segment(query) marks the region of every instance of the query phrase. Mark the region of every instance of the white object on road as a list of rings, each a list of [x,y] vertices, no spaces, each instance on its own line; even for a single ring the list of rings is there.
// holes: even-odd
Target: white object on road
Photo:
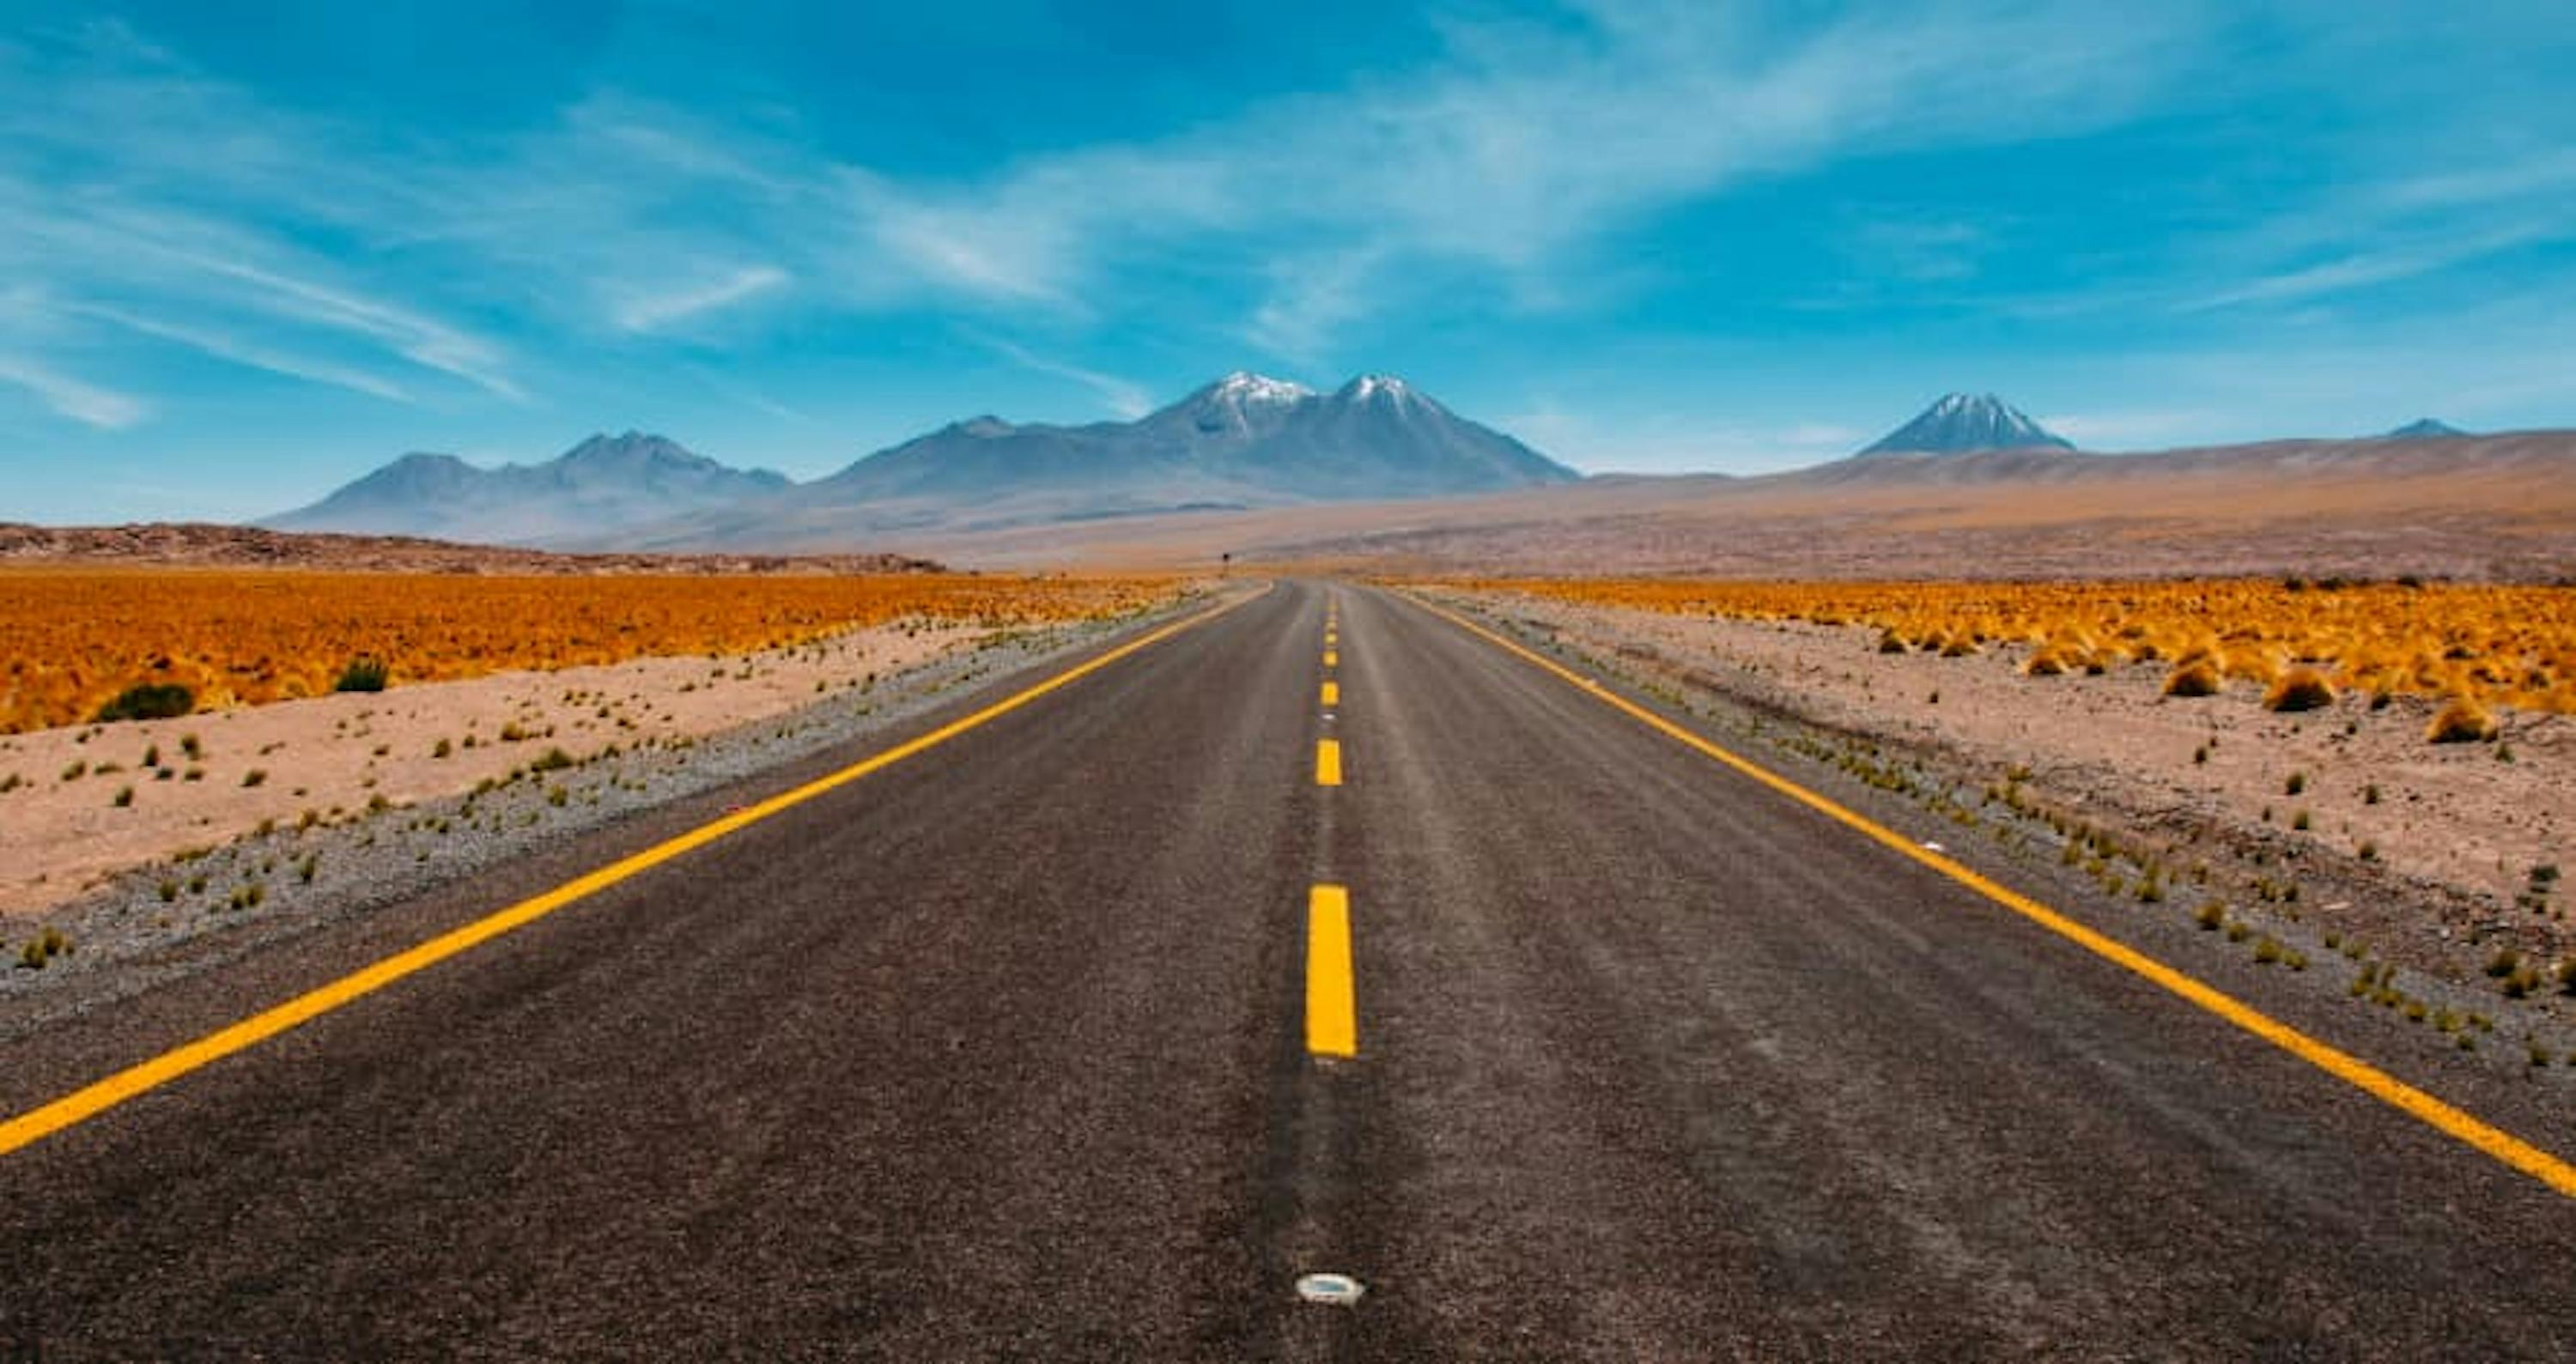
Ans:
[[[1340,1306],[1354,1305],[1366,1291],[1356,1278],[1336,1273],[1314,1273],[1301,1276],[1296,1283],[1296,1292],[1303,1302]]]

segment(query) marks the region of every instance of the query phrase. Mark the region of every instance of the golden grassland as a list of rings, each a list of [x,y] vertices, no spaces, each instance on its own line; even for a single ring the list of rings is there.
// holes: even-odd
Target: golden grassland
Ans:
[[[2337,691],[2442,698],[2473,714],[2488,706],[2576,714],[2576,588],[2523,585],[2310,582],[2294,579],[2125,582],[1755,582],[1666,579],[1461,579],[1444,584],[1473,590],[1515,592],[1572,603],[1751,621],[1795,621],[1876,628],[1882,649],[1971,653],[1995,644],[2028,645],[2023,671],[2034,678],[2150,661],[2169,666],[2167,689],[2175,695],[2211,694],[2236,681],[2264,688],[2266,704],[2286,710],[2331,703]]]
[[[330,693],[353,661],[381,662],[394,685],[617,662],[644,656],[730,653],[798,645],[853,629],[913,621],[1014,628],[1120,616],[1171,598],[1184,586],[1181,578],[1095,575],[1028,577],[935,574],[723,576],[486,576],[260,570],[38,568],[0,571],[0,732],[15,733],[87,721],[126,689],[145,684],[186,687],[199,711]]]

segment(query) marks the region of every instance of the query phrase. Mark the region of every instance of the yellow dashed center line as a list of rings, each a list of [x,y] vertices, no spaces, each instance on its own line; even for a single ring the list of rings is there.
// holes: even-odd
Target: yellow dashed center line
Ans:
[[[1316,781],[1319,786],[1336,787],[1342,784],[1342,768],[1341,745],[1336,739],[1320,739],[1317,744],[1316,761]]]
[[[1328,649],[1323,653],[1323,663],[1326,668],[1333,668],[1338,666],[1338,654],[1336,650]]]
[[[5,1155],[298,1026],[733,833],[950,740],[1241,604],[1237,602],[1154,630],[966,716],[844,768],[740,810],[431,939],[269,1009],[128,1068],[0,1124],[0,1155]]]
[[[1348,891],[1340,885],[1318,884],[1310,892],[1305,1031],[1307,1051],[1318,1056],[1346,1058],[1356,1055],[1357,1035]]]
[[[1338,683],[1333,681],[1326,681],[1321,684],[1321,704],[1327,708],[1336,707],[1339,703],[1340,695]]]
[[[1455,613],[1427,603],[1417,603],[1438,616],[1569,683],[1682,744],[1956,882],[2055,935],[2158,986],[2172,994],[2571,1198],[2576,1198],[2576,1167],[2343,1051],[2279,1021],[2181,971],[2079,923],[1825,797],[1764,768],[1518,644]]]

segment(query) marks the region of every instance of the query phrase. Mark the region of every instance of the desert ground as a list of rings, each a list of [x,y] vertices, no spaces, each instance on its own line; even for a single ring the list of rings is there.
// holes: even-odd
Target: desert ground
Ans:
[[[954,651],[971,649],[999,632],[955,621],[857,630],[811,646],[721,656],[658,657],[556,671],[513,671],[480,678],[237,707],[175,719],[61,727],[0,738],[0,785],[18,784],[0,796],[12,852],[0,875],[0,915],[32,915],[123,870],[250,833],[264,824],[330,823],[470,790],[558,754],[582,762],[609,750],[671,748],[812,704],[819,695],[863,690]]]
[[[196,877],[180,869],[212,849],[273,831],[364,825],[423,805],[629,754],[683,755],[703,742],[831,705],[862,712],[925,672],[1167,608],[1199,590],[1184,577],[980,578],[930,572],[937,566],[878,556],[817,560],[602,559],[402,541],[166,526],[26,539],[0,578],[9,671],[0,699],[0,812],[8,853],[0,862],[0,920],[34,924],[144,866],[164,866],[163,893]],[[175,679],[192,687],[192,712],[100,722],[93,716],[130,683]],[[332,690],[332,675],[363,649],[351,641],[398,641],[384,690]]]

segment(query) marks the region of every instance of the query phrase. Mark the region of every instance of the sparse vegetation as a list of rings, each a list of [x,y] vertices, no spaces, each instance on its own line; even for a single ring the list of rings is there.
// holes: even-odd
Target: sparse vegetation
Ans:
[[[24,969],[45,969],[53,959],[70,954],[73,950],[72,940],[57,927],[45,926],[21,946],[19,966]]]
[[[173,718],[189,714],[195,709],[195,694],[186,686],[174,683],[144,683],[127,688],[99,708],[92,718],[95,722],[105,723]]]
[[[2202,660],[2178,666],[2167,678],[2162,688],[2162,695],[2179,698],[2200,698],[2218,694],[2222,687],[2220,676],[2211,664]]]
[[[341,671],[333,686],[335,692],[375,693],[385,690],[390,678],[389,664],[375,657],[362,655],[350,661]]]
[[[2431,743],[2483,742],[2493,737],[2496,728],[2492,717],[2479,703],[2464,697],[2451,700],[2438,712],[2428,726],[2426,737]]]
[[[2331,706],[2337,697],[2333,686],[2324,676],[2311,667],[2295,666],[2280,675],[2266,692],[2262,704],[2268,710],[2283,712],[2301,712]]]

